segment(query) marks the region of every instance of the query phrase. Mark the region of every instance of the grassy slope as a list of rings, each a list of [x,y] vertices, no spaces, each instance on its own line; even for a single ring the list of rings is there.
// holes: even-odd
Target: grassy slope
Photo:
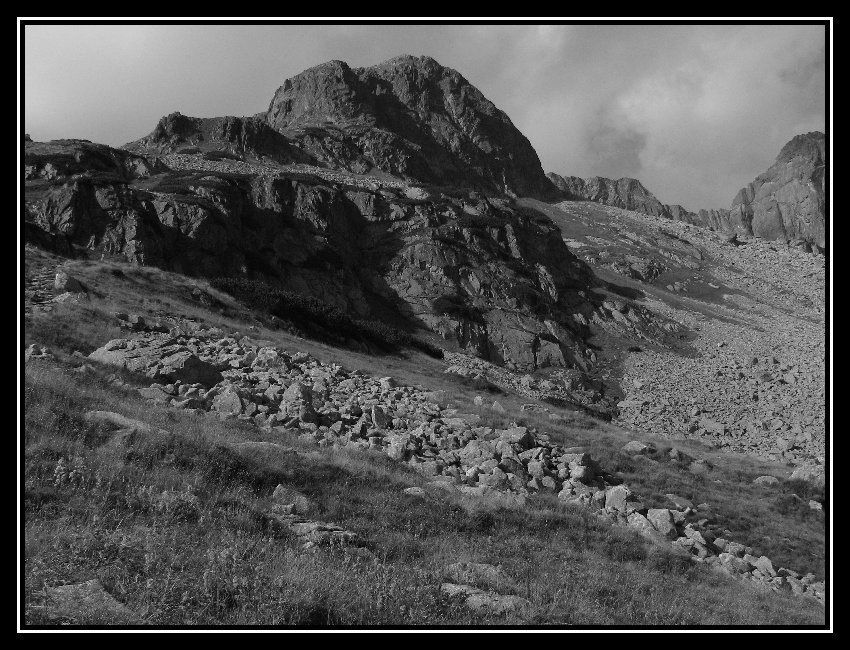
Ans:
[[[27,623],[42,623],[43,587],[98,578],[115,597],[153,624],[461,624],[512,621],[473,614],[438,595],[444,564],[463,560],[500,563],[516,583],[504,589],[533,601],[530,622],[544,624],[821,624],[824,608],[807,600],[760,592],[651,547],[629,531],[612,528],[550,498],[535,499],[525,511],[496,510],[457,498],[422,502],[401,493],[404,487],[421,484],[420,476],[381,455],[317,449],[235,422],[195,416],[154,405],[107,381],[110,368],[87,376],[70,371],[72,350],[87,352],[119,334],[106,315],[114,308],[152,315],[159,310],[196,317],[210,323],[379,375],[389,374],[404,382],[450,390],[458,405],[471,410],[472,391],[442,376],[440,363],[423,355],[376,358],[338,350],[262,328],[252,332],[225,295],[218,296],[232,312],[223,315],[192,302],[189,289],[197,282],[156,270],[101,264],[70,262],[69,271],[91,287],[94,299],[86,306],[65,306],[26,321],[25,339],[51,346],[60,360],[30,362],[25,375],[25,583]],[[710,502],[718,513],[734,515],[726,525],[744,541],[766,534],[819,549],[822,573],[823,523],[804,513],[776,510],[776,494],[750,487],[751,477],[765,470],[749,460],[724,455],[708,478],[684,474],[670,467],[636,465],[615,451],[629,434],[575,415],[571,423],[558,425],[518,411],[519,399],[500,398],[512,412],[569,443],[587,444],[608,469],[622,469],[628,482],[650,500],[667,491]],[[348,559],[340,554],[310,555],[262,517],[263,506],[278,482],[299,488],[319,503],[321,519],[338,523],[364,536],[380,560],[376,562]],[[107,433],[81,418],[91,408],[115,410],[165,428],[169,435],[137,440],[124,451],[109,445]],[[242,457],[217,445],[220,441],[245,439],[277,441],[298,452]],[[54,263],[43,253],[29,251],[28,267]],[[165,509],[163,491],[183,506]],[[55,473],[60,457],[74,473]],[[782,562],[777,563],[807,571],[799,562]],[[499,418],[481,413],[496,425]]]

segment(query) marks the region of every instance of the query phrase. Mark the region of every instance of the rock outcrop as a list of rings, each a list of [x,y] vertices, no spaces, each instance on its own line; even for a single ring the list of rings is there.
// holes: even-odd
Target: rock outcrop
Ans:
[[[537,155],[527,138],[511,123],[510,119],[460,74],[428,57],[401,56],[371,67],[351,68],[343,61],[331,61],[309,69],[288,80],[276,91],[266,112],[252,117],[202,119],[173,114],[162,119],[151,135],[126,146],[132,150],[165,153],[189,147],[214,148],[272,159],[279,162],[312,162],[357,173],[383,172],[408,180],[439,185],[473,187],[489,192],[541,196],[553,194]]]
[[[25,143],[25,161],[24,177],[28,182],[40,179],[49,181],[62,177],[69,177],[77,174],[90,176],[95,175],[108,175],[124,181],[145,177],[165,171],[165,166],[154,157],[146,157],[86,140],[56,140],[48,142],[37,142],[27,139]]]
[[[641,212],[655,216],[670,216],[668,207],[663,204],[635,178],[622,178],[615,180],[602,177],[595,177],[584,179],[573,176],[564,177],[550,172],[547,177],[562,193],[564,198],[571,200],[586,200],[634,211]]]
[[[176,112],[162,117],[151,134],[124,147],[128,149],[147,153],[165,154],[182,153],[201,154],[212,159],[223,157],[239,159],[254,158],[265,159],[282,164],[315,162],[314,158],[304,152],[268,125],[262,116],[244,117],[193,118]]]
[[[487,360],[525,370],[548,366],[585,366],[587,323],[593,320],[596,308],[590,291],[595,281],[587,266],[570,253],[553,223],[539,213],[504,199],[488,199],[476,192],[411,194],[406,186],[349,184],[344,179],[332,182],[294,172],[231,174],[214,171],[221,163],[206,162],[211,170],[172,171],[139,179],[78,175],[58,176],[43,184],[26,209],[33,226],[53,237],[61,237],[92,253],[199,276],[260,278],[294,292],[313,296],[359,317],[390,315],[413,327],[425,328]]]
[[[825,247],[825,135],[821,132],[809,132],[795,137],[783,147],[774,164],[764,173],[740,190],[732,202],[730,213],[731,226],[737,231],[772,240],[802,240],[821,248]]]

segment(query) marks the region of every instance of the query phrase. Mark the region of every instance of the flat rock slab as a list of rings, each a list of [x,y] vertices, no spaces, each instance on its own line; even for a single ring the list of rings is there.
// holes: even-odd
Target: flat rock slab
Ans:
[[[50,619],[70,619],[77,623],[84,624],[143,625],[144,621],[137,615],[110,595],[96,579],[85,582],[46,589],[47,598],[44,608],[44,615]]]
[[[632,455],[643,454],[653,450],[653,447],[648,443],[640,441],[630,441],[621,448],[626,453]]]
[[[764,486],[773,486],[779,484],[779,479],[773,476],[767,475],[757,477],[752,483]]]
[[[85,413],[84,418],[87,422],[96,423],[108,424],[118,429],[131,430],[147,433],[155,430],[152,426],[142,421],[130,418],[114,412],[104,411],[89,411]]]
[[[501,615],[507,614],[521,616],[526,613],[531,606],[530,601],[521,597],[512,595],[505,595],[483,590],[467,585],[462,585],[450,583],[442,583],[440,592],[449,597],[457,597],[463,599],[464,603],[469,609],[490,614]]]
[[[325,546],[342,546],[346,545],[359,546],[363,545],[362,541],[356,533],[344,529],[336,524],[305,519],[291,514],[277,512],[273,509],[268,516],[275,520],[303,542],[310,546],[318,545]]]

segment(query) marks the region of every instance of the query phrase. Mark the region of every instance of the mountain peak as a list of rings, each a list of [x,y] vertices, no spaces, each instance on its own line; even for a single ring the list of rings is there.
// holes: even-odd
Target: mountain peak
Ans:
[[[331,166],[361,173],[374,169],[404,178],[440,185],[465,185],[500,192],[534,195],[544,195],[549,187],[536,153],[527,139],[514,127],[509,118],[461,75],[430,57],[404,54],[370,67],[351,68],[343,62],[333,61],[311,68],[288,80],[277,90],[264,117],[270,127],[284,136],[298,141],[303,149],[318,160]]]
[[[823,164],[825,157],[825,136],[824,132],[815,131],[795,136],[787,143],[783,147],[776,159],[776,163],[783,163],[788,162],[795,158],[800,157],[813,161],[813,163],[818,165]]]

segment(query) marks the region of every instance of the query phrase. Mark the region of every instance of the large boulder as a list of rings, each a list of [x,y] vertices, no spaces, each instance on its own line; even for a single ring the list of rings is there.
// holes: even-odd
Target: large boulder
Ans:
[[[117,366],[162,382],[173,382],[178,380],[186,384],[198,383],[209,387],[221,381],[222,375],[216,368],[196,355],[171,337],[160,335],[151,335],[136,339],[114,339],[90,354],[88,358],[102,363]]]
[[[63,271],[58,271],[55,276],[54,287],[58,292],[81,293],[86,291],[85,287],[75,278]]]
[[[676,539],[678,535],[673,516],[669,509],[649,509],[646,516],[647,519],[658,532],[670,540]]]
[[[608,488],[605,493],[606,497],[605,502],[607,509],[619,512],[627,515],[643,508],[643,504],[637,496],[633,494],[629,488],[624,485],[616,485]]]
[[[244,407],[244,403],[237,390],[232,386],[228,386],[218,393],[213,400],[211,407],[214,410],[224,415],[230,415],[239,416],[243,411]]]

